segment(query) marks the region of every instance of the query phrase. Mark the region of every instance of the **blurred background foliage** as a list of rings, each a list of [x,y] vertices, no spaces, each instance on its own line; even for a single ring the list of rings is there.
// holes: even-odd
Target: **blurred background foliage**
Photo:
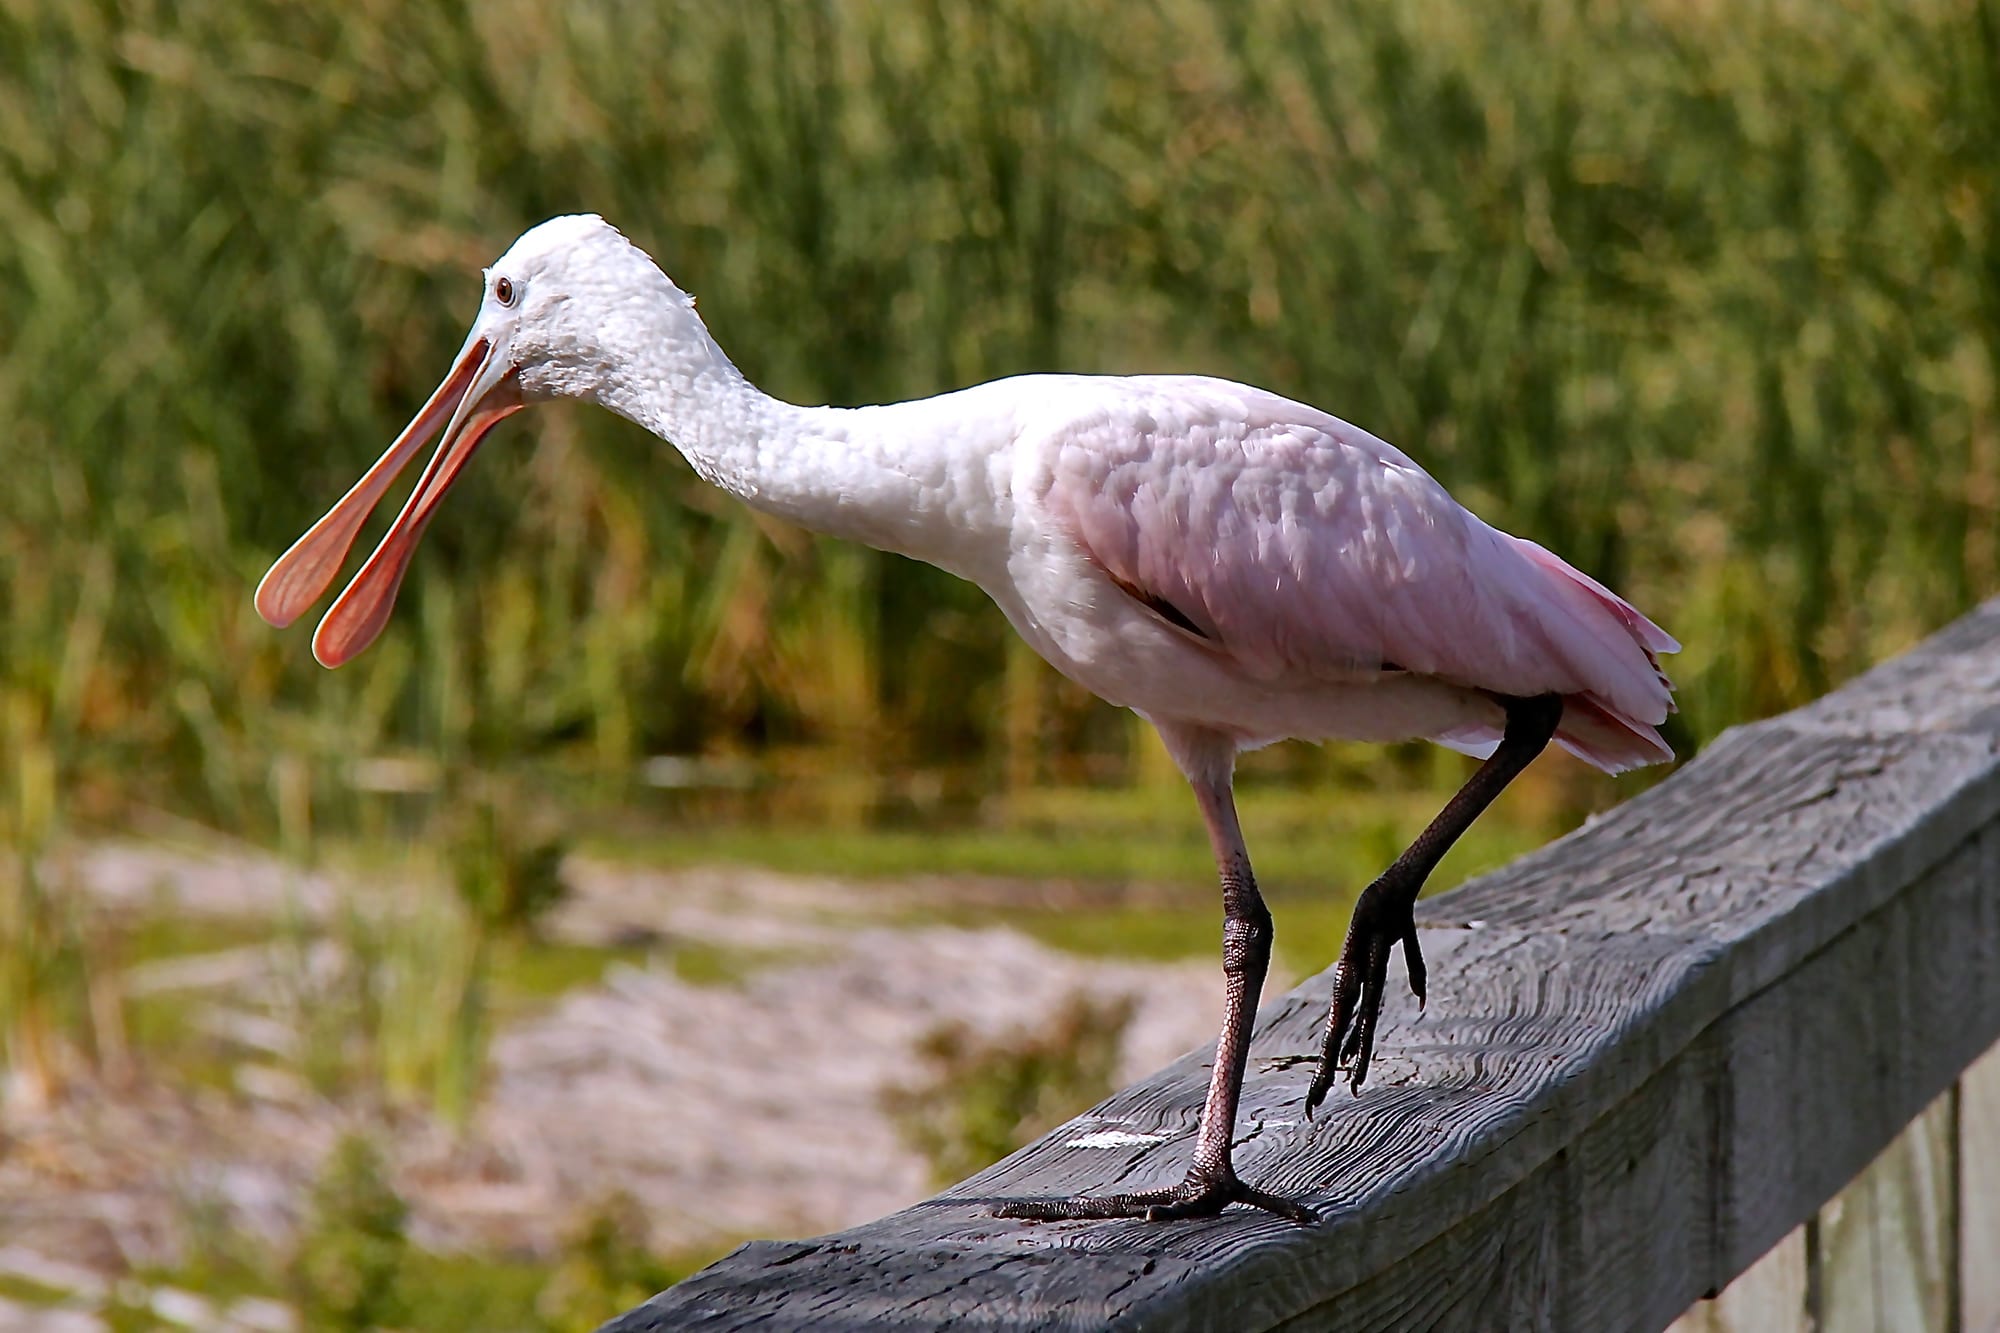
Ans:
[[[802,535],[707,491],[668,449],[605,413],[546,408],[507,426],[433,530],[385,641],[337,676],[311,664],[305,624],[280,635],[255,620],[248,594],[265,565],[346,487],[433,387],[477,302],[476,272],[525,227],[559,211],[598,210],[663,260],[749,374],[782,397],[847,403],[903,398],[1020,371],[1203,371],[1244,378],[1328,407],[1407,448],[1487,519],[1549,545],[1628,594],[1682,638],[1680,745],[1805,699],[1933,628],[2000,583],[1995,367],[2000,361],[2000,8],[1985,0],[1863,4],[1422,0],[1319,7],[1273,0],[699,3],[279,4],[264,0],[0,2],[0,572],[0,744],[13,786],[56,783],[75,814],[108,819],[136,800],[276,837],[275,754],[306,761],[309,817],[341,824],[352,756],[412,752],[485,767],[523,758],[617,784],[648,754],[803,756],[840,772],[940,771],[947,789],[1146,776],[1134,728],[1032,662],[978,592],[926,567]]]

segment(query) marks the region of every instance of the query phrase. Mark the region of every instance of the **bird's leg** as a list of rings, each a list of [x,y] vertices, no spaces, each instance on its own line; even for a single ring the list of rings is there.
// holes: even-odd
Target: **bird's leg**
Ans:
[[[1212,1216],[1233,1202],[1261,1208],[1303,1225],[1314,1225],[1315,1215],[1305,1206],[1248,1186],[1238,1179],[1232,1165],[1232,1139],[1260,993],[1268,969],[1273,935],[1272,919],[1255,883],[1226,775],[1219,783],[1196,780],[1195,787],[1217,855],[1224,904],[1223,963],[1225,979],[1225,1012],[1192,1164],[1183,1182],[1170,1188],[1132,1193],[1012,1201],[995,1207],[996,1216],[1037,1220],[1136,1218],[1156,1220]]]
[[[1401,943],[1411,986],[1421,1006],[1425,998],[1426,973],[1413,918],[1414,905],[1425,880],[1447,851],[1508,784],[1544,749],[1561,723],[1563,698],[1552,694],[1528,698],[1502,697],[1507,722],[1498,748],[1400,857],[1360,895],[1334,975],[1334,987],[1319,1062],[1305,1101],[1308,1116],[1322,1102],[1343,1062],[1348,1067],[1350,1087],[1358,1094],[1368,1072],[1380,1010],[1383,1003],[1389,954]]]

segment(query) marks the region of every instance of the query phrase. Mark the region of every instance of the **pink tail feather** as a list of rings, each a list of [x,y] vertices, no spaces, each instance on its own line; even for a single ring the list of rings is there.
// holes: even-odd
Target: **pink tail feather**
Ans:
[[[1660,667],[1658,654],[1679,651],[1681,646],[1672,636],[1608,588],[1535,543],[1516,538],[1515,543],[1539,569],[1586,597],[1589,605],[1608,613],[1641,652],[1654,680],[1626,678],[1616,690],[1618,704],[1595,690],[1566,695],[1564,717],[1555,739],[1566,750],[1609,773],[1671,760],[1675,757],[1656,727],[1676,710],[1671,682]],[[1607,631],[1614,641],[1620,636],[1614,628]],[[1627,657],[1636,668],[1638,659]]]
[[[1535,564],[1552,573],[1558,574],[1588,591],[1620,620],[1636,640],[1651,654],[1680,652],[1682,646],[1676,639],[1622,598],[1589,575],[1575,568],[1558,556],[1536,543],[1517,537],[1512,539]]]
[[[1572,754],[1610,774],[1671,760],[1676,756],[1655,727],[1624,716],[1587,694],[1565,696],[1563,717],[1554,741]]]
[[[1565,711],[1554,741],[1582,760],[1611,773],[1668,761],[1676,757],[1656,728],[1676,710],[1670,681],[1660,667],[1658,654],[1681,649],[1673,637],[1608,588],[1535,543],[1501,533],[1551,585],[1536,591],[1556,593],[1553,601],[1543,603],[1548,648],[1589,687],[1564,695]],[[1474,725],[1434,739],[1479,757],[1490,754],[1500,738],[1498,726]]]

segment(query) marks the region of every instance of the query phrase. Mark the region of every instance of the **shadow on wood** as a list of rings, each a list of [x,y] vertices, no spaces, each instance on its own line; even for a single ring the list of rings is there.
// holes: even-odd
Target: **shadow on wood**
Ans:
[[[993,1199],[1172,1184],[1184,1171],[1206,1085],[1205,1053],[1193,1053],[941,1196],[864,1226],[806,1242],[753,1242],[607,1326],[618,1333],[660,1329],[1495,1329],[1657,1330],[1744,1271],[1832,1198],[2000,1035],[2000,776],[2000,601],[1812,706],[1726,734],[1669,780],[1544,850],[1419,908],[1432,985],[1428,1011],[1390,1004],[1370,1086],[1305,1121],[1306,1070],[1273,1058],[1314,1052],[1330,983],[1324,974],[1263,1008],[1239,1125],[1238,1169],[1250,1182],[1314,1204],[1324,1220],[1309,1231],[1242,1208],[1198,1223],[1020,1223],[988,1216]]]

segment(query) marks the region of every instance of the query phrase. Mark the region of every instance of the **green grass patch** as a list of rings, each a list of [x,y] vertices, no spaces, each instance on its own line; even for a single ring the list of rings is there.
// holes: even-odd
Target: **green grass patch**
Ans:
[[[118,918],[117,951],[120,961],[128,966],[171,958],[221,952],[235,948],[268,943],[275,932],[274,920],[263,917],[210,915],[173,907],[147,907]]]
[[[731,827],[678,827],[650,833],[586,839],[581,846],[592,855],[663,868],[742,864],[797,875],[827,875],[851,879],[897,879],[931,875],[1041,878],[1174,879],[1203,864],[1207,853],[1193,840],[1182,846],[1156,840],[1142,846],[1075,834],[983,829],[898,830],[780,825]]]
[[[533,1007],[573,990],[600,985],[608,969],[618,964],[643,965],[655,951],[655,945],[625,945],[605,947],[555,940],[504,938],[494,946],[491,977],[495,1003],[503,1011]]]
[[[33,1306],[54,1306],[63,1304],[71,1298],[71,1293],[13,1274],[0,1274],[0,1300]]]
[[[240,1054],[226,1042],[202,1030],[197,1016],[222,993],[209,987],[177,988],[126,994],[123,1011],[126,1041],[143,1062],[158,1070],[171,1070],[175,1079],[188,1084],[226,1090],[234,1086],[234,1071]],[[119,916],[114,943],[105,944],[96,966],[135,969],[151,964],[276,944],[285,928],[277,921],[243,916],[213,916],[159,904]]]
[[[722,864],[865,881],[938,880],[917,904],[899,900],[894,916],[910,925],[937,919],[969,927],[1005,923],[1057,948],[1091,956],[1161,960],[1211,957],[1220,944],[1220,910],[1211,851],[1185,792],[1073,789],[1010,800],[1005,827],[886,830],[797,826],[688,828],[586,843],[592,855],[665,868]],[[1354,900],[1431,818],[1444,799],[1428,789],[1356,793],[1252,788],[1239,801],[1252,854],[1276,920],[1280,957],[1303,975],[1326,965],[1338,950]],[[1429,892],[1440,893],[1543,844],[1559,831],[1550,820],[1504,798],[1498,809],[1471,829],[1433,874]],[[706,957],[698,946],[675,952],[675,969],[690,980],[730,981],[738,980],[736,959]],[[1076,893],[1037,893],[1036,883],[1078,885]],[[969,877],[981,880],[977,892],[955,892],[950,880]],[[1019,895],[993,889],[994,880],[1021,882]]]
[[[593,856],[664,868],[712,865],[752,865],[781,872],[865,880],[963,876],[1168,884],[1212,881],[1215,865],[1198,817],[1186,793],[1069,788],[1010,799],[1003,822],[991,826],[918,828],[851,828],[783,824],[701,825],[587,838],[580,846]],[[1445,794],[1427,788],[1386,792],[1252,790],[1239,797],[1240,813],[1260,880],[1263,884],[1358,888],[1381,871],[1443,805]],[[1432,888],[1448,887],[1540,845],[1560,830],[1541,817],[1510,821],[1511,803],[1504,798],[1494,815],[1475,824],[1438,869]]]
[[[693,985],[727,987],[739,986],[754,972],[799,957],[794,951],[750,949],[695,940],[677,943],[670,956],[672,969],[678,978]]]
[[[583,1333],[722,1256],[735,1242],[659,1256],[641,1255],[628,1248],[608,1255],[602,1242],[587,1232],[568,1250],[551,1258],[462,1252],[437,1253],[409,1245],[398,1254],[392,1293],[401,1326],[433,1333]],[[253,1266],[217,1264],[204,1259],[179,1268],[147,1268],[135,1274],[141,1292],[147,1286],[171,1287],[198,1295],[223,1308],[247,1296],[289,1300],[278,1274],[283,1264],[267,1253]],[[140,1301],[115,1303],[100,1313],[114,1333],[148,1333],[179,1326],[164,1323]],[[0,1276],[0,1297],[36,1307],[66,1303],[71,1295],[14,1276]]]
[[[235,1070],[242,1061],[241,1052],[219,1038],[203,1031],[196,1017],[199,1008],[205,997],[190,992],[169,992],[128,998],[125,1008],[126,1039],[142,1063],[157,1071],[168,1071],[175,1082],[189,1086],[229,1091],[235,1087]]]
[[[439,1253],[413,1248],[404,1256],[397,1284],[405,1327],[433,1333],[584,1333],[729,1252],[735,1242],[661,1256],[643,1255],[628,1246],[609,1246],[588,1227],[567,1252],[550,1260],[477,1253]]]
[[[399,1311],[405,1327],[439,1333],[473,1333],[490,1329],[493,1333],[547,1333],[549,1326],[537,1313],[538,1300],[554,1273],[555,1265],[546,1261],[460,1253],[441,1254],[413,1248],[405,1254],[398,1277]],[[606,1318],[618,1311],[606,1310]]]
[[[1163,962],[1185,960],[1212,961],[1220,956],[1221,920],[1219,900],[1203,901],[1193,892],[1185,898],[1148,897],[1145,901],[1104,905],[957,906],[944,909],[941,919],[965,927],[1001,925],[1016,929],[1052,947],[1091,957]],[[1352,894],[1313,895],[1285,892],[1267,896],[1275,924],[1278,971],[1272,981],[1289,986],[1329,965],[1340,950],[1352,908]],[[941,914],[929,913],[921,919],[935,919]]]

